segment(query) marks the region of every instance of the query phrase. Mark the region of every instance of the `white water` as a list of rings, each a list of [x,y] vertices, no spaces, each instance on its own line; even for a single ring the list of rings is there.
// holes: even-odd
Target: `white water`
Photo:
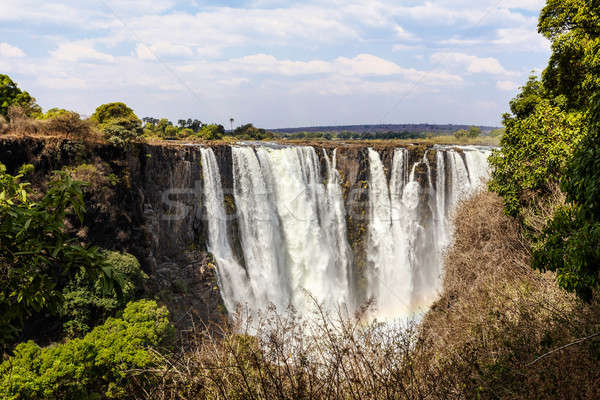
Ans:
[[[214,153],[211,148],[201,148],[201,153],[203,180],[204,184],[204,204],[208,221],[208,249],[216,260],[218,272],[217,277],[223,300],[228,310],[233,310],[237,303],[245,302],[254,303],[256,300],[249,289],[245,271],[234,257],[227,234],[227,221],[224,206],[224,198],[218,166]]]
[[[487,163],[488,150],[476,148],[435,148],[434,165],[430,165],[429,153],[409,166],[410,153],[405,149],[395,149],[388,181],[380,155],[369,148],[368,215],[366,266],[352,266],[353,255],[347,239],[346,215],[340,178],[336,168],[336,153],[322,153],[324,172],[314,147],[287,147],[281,148],[232,146],[234,196],[237,211],[242,263],[236,261],[228,239],[221,185],[216,161],[211,149],[202,149],[202,156],[205,187],[205,205],[209,213],[209,249],[217,260],[221,293],[228,310],[233,310],[237,304],[247,305],[251,311],[263,310],[271,303],[281,311],[291,305],[302,314],[313,309],[308,293],[328,310],[337,311],[340,307],[353,311],[365,298],[372,298],[375,306],[373,317],[380,319],[404,318],[424,310],[434,301],[441,284],[443,250],[451,242],[451,215],[459,201],[478,189],[489,174]]]
[[[313,147],[291,147],[282,149],[241,147],[232,148],[233,155],[234,191],[240,219],[240,238],[252,290],[257,301],[253,308],[263,308],[269,303],[273,303],[280,311],[291,305],[301,312],[310,309],[310,301],[304,291],[308,292],[327,308],[333,310],[349,304],[349,248],[345,234],[345,226],[341,192],[336,172],[327,171],[330,183],[326,186],[322,181],[318,158]]]

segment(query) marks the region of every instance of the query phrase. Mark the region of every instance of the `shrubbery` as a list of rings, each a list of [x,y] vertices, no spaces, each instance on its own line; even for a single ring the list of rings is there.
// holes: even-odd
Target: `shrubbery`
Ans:
[[[91,120],[96,122],[108,141],[116,145],[124,146],[138,139],[143,134],[142,124],[131,108],[122,103],[118,102],[116,103],[110,103],[99,106],[90,118]]]
[[[144,300],[128,304],[120,318],[110,318],[102,325],[95,328],[83,338],[70,340],[64,343],[41,348],[31,341],[18,345],[12,357],[0,364],[0,397],[7,400],[26,399],[66,399],[133,398],[130,378],[134,370],[140,370],[137,380],[144,378],[143,370],[158,367],[162,360],[148,348],[168,345],[173,337],[173,329],[168,320],[168,311],[163,307],[158,307],[154,301]]]
[[[61,303],[61,289],[78,275],[84,280],[96,281],[100,279],[106,287],[111,287],[115,283],[111,266],[105,263],[105,258],[98,248],[85,246],[65,231],[64,224],[65,218],[70,214],[74,214],[81,220],[85,211],[81,187],[83,183],[74,180],[64,172],[57,173],[51,181],[45,194],[37,201],[32,200],[28,184],[21,179],[32,170],[31,166],[24,167],[16,177],[8,174],[4,165],[0,165],[0,345],[8,344],[21,329],[24,319],[33,313],[43,311],[56,314]]]
[[[143,281],[149,277],[141,270],[139,262],[134,256],[126,253],[122,254],[114,251],[103,252],[106,257],[105,263],[112,269],[114,279],[120,282],[116,287],[106,288],[101,280],[94,282],[89,282],[82,274],[78,274],[63,290],[63,302],[59,312],[65,321],[63,324],[65,332],[70,336],[78,336],[89,331],[91,327],[95,326],[122,308],[130,301],[134,299],[136,292],[140,289]]]

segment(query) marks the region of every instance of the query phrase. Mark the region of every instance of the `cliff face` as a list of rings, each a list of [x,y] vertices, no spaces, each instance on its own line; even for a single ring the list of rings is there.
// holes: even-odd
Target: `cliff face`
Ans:
[[[194,320],[210,320],[226,314],[217,287],[214,264],[206,250],[207,224],[202,199],[203,187],[201,155],[197,146],[174,144],[138,144],[127,150],[105,144],[79,144],[64,139],[8,138],[0,138],[0,160],[13,174],[22,164],[29,163],[35,165],[34,186],[43,187],[51,171],[88,164],[110,177],[111,184],[107,188],[86,190],[87,215],[84,223],[88,241],[104,248],[130,252],[137,257],[151,278],[148,283],[147,291],[166,303],[170,308],[179,326],[186,326]],[[368,211],[366,207],[368,198],[367,185],[369,175],[368,146],[359,144],[318,143],[313,147],[321,157],[325,150],[331,159],[336,148],[337,168],[341,177],[346,205],[349,242],[353,250],[355,273],[364,268]],[[231,146],[224,144],[211,145],[219,165],[227,212],[235,214],[236,207],[233,195],[232,157]],[[389,178],[394,146],[372,146],[379,152]],[[229,233],[234,253],[242,260],[236,222],[234,218],[229,225]],[[411,162],[423,156],[424,148],[415,146],[410,149]]]

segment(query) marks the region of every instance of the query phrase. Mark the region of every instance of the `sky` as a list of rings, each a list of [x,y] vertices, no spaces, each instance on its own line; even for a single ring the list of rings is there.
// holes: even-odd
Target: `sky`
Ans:
[[[74,1],[0,0],[0,73],[8,74],[44,108],[61,107],[90,116],[99,104],[123,100],[139,117],[195,118],[208,123],[220,123],[228,127],[232,117],[237,125],[250,122],[263,128],[388,123],[458,123],[498,126],[509,102],[533,70],[541,72],[550,56],[550,43],[536,32],[537,17],[544,4],[544,0],[443,0],[421,1],[387,0],[316,0],[294,1],[272,0],[225,1],[219,0],[78,0]]]

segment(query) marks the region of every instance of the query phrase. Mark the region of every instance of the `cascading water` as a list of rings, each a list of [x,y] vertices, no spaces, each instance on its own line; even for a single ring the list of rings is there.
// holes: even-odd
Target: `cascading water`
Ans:
[[[227,234],[227,220],[224,205],[224,198],[217,161],[213,151],[209,148],[201,148],[201,153],[203,180],[204,184],[204,202],[208,223],[208,249],[212,254],[217,264],[219,285],[224,303],[228,310],[233,310],[237,303],[248,302],[253,304],[257,301],[249,290],[245,271],[234,257]]]
[[[319,160],[313,147],[292,147],[277,149],[263,147],[257,148],[235,146],[232,150],[233,156],[234,192],[239,214],[240,238],[252,289],[256,302],[252,308],[262,308],[272,302],[280,311],[291,305],[301,312],[309,309],[309,301],[305,293],[307,291],[332,311],[342,305],[349,305],[349,267],[348,244],[346,240],[342,198],[336,173],[328,171],[330,181],[327,186],[322,183]]]
[[[436,147],[425,152],[422,158],[409,165],[410,152],[400,147],[394,151],[389,182],[379,152],[368,149],[369,172],[368,189],[368,224],[365,268],[356,268],[352,265],[353,255],[349,245],[342,186],[336,166],[336,150],[331,157],[324,150],[320,159],[313,147],[301,146],[296,147],[232,146],[234,196],[237,212],[242,263],[236,261],[228,239],[222,190],[216,161],[211,149],[202,149],[202,156],[205,192],[205,205],[209,215],[209,248],[217,261],[220,288],[226,306],[230,311],[238,304],[244,304],[252,311],[259,311],[273,303],[280,312],[291,305],[302,314],[312,309],[307,292],[328,310],[335,311],[341,307],[353,311],[364,296],[374,299],[374,318],[391,319],[407,317],[428,307],[435,298],[441,282],[443,250],[451,241],[451,215],[459,201],[480,187],[489,174],[487,163],[488,149],[473,147],[456,148]],[[361,295],[354,289],[360,286]],[[325,170],[321,172],[321,159]]]

